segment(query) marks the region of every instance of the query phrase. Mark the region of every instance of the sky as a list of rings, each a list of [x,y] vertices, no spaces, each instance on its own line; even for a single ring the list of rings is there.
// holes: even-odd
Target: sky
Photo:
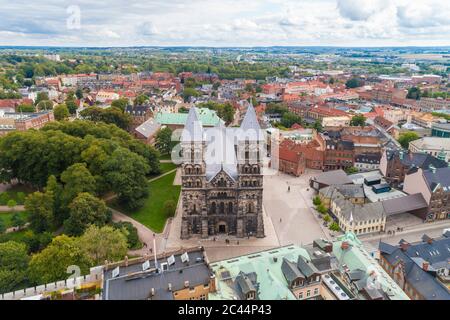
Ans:
[[[450,46],[450,0],[144,0],[33,0],[0,0],[0,45],[61,46],[213,46],[217,47],[234,46],[431,46]]]

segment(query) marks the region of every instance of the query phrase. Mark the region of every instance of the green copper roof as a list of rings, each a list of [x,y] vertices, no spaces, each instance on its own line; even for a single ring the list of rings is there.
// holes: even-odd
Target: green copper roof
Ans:
[[[232,300],[236,295],[231,287],[223,279],[222,275],[228,271],[231,278],[234,280],[241,271],[248,274],[254,272],[257,274],[257,280],[259,284],[259,299],[264,300],[297,300],[290,290],[287,282],[283,274],[281,266],[284,258],[296,263],[299,255],[304,257],[310,259],[308,252],[304,249],[294,245],[278,248],[234,258],[213,263],[210,266],[217,279],[217,292],[209,294],[209,299],[214,300]]]
[[[183,125],[187,122],[188,114],[186,113],[164,113],[160,112],[156,114],[155,120],[162,125]],[[198,117],[203,126],[210,126],[210,127],[218,125],[222,120],[217,116],[216,111],[205,108],[197,108]]]
[[[404,292],[397,284],[383,269],[377,262],[363,247],[361,242],[354,233],[349,232],[339,238],[333,242],[333,253],[336,257],[339,263],[340,270],[345,264],[351,272],[358,269],[365,271],[369,274],[374,271],[383,290],[391,294],[391,300],[410,300],[408,296]],[[345,240],[351,246],[345,250],[340,247]]]

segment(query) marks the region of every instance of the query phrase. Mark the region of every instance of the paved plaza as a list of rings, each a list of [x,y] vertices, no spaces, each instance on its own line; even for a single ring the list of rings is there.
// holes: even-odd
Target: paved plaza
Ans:
[[[310,172],[300,177],[295,177],[269,170],[269,174],[264,177],[264,189],[263,210],[265,234],[265,238],[248,238],[240,239],[226,235],[221,235],[204,239],[197,237],[185,240],[180,239],[181,227],[181,212],[177,209],[177,214],[166,228],[164,239],[161,239],[159,251],[163,250],[170,251],[184,247],[201,246],[205,247],[209,260],[215,261],[275,247],[290,244],[310,244],[314,239],[327,237],[316,219],[312,210],[312,199],[314,192],[308,186],[309,178],[318,172]],[[290,185],[290,191],[287,190]]]

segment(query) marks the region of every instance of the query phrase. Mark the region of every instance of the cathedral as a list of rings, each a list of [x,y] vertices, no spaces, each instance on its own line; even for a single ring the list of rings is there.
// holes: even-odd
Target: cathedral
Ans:
[[[262,159],[264,152],[264,137],[259,125],[254,108],[250,105],[240,127],[225,127],[223,123],[211,128],[203,128],[195,107],[191,108],[181,136],[182,168],[182,214],[181,239],[188,239],[195,235],[205,238],[221,234],[230,235],[238,238],[251,237],[264,237],[264,229],[262,209],[263,191]]]

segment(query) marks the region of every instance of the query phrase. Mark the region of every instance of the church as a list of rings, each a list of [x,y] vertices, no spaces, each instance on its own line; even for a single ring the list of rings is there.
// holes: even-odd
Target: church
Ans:
[[[221,234],[233,236],[237,238],[252,237],[264,237],[264,229],[262,209],[263,199],[263,189],[262,160],[264,153],[264,136],[257,119],[253,106],[249,106],[244,118],[240,127],[225,127],[222,121],[213,128],[204,128],[199,120],[199,116],[195,107],[191,108],[180,140],[182,156],[182,214],[181,239],[188,239],[194,236],[205,238]]]

